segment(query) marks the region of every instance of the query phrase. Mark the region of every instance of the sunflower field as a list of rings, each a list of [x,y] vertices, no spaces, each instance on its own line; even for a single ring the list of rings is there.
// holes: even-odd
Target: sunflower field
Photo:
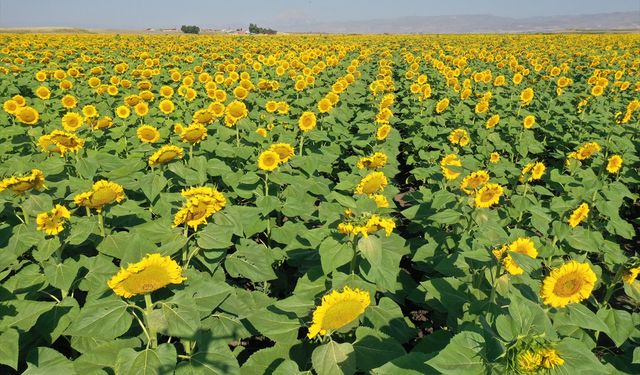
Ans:
[[[288,374],[640,374],[640,34],[569,35],[363,36],[305,36],[33,35],[1,34],[0,39],[0,325],[0,374]]]

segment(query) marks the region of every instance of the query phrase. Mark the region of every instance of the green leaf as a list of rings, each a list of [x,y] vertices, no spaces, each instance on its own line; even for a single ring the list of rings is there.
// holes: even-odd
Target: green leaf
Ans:
[[[592,311],[587,307],[581,304],[572,304],[566,307],[566,316],[563,320],[556,319],[556,322],[572,325],[582,328],[595,330],[596,331],[607,331],[608,329],[607,325]]]
[[[165,177],[160,174],[156,172],[147,174],[140,178],[140,188],[144,194],[149,200],[152,203],[158,195],[163,191],[166,186],[168,181]]]
[[[402,356],[406,354],[405,350],[399,342],[390,337],[385,335],[378,331],[367,327],[358,327],[356,331],[356,340],[353,346],[356,356],[358,370],[367,371],[380,366],[387,362]]]
[[[23,375],[47,375],[56,374],[75,375],[77,373],[72,362],[60,353],[52,349],[44,347],[38,347],[30,352],[27,356],[26,361],[28,366]]]
[[[297,374],[299,370],[296,363],[285,358],[289,358],[289,347],[278,343],[273,347],[260,350],[251,355],[247,361],[243,365],[240,370],[241,375],[266,374],[276,374],[279,367],[289,362],[293,362],[295,366],[295,372],[289,372],[284,374]]]
[[[271,311],[268,307],[257,311],[246,318],[261,334],[262,334],[270,338],[279,343],[292,342],[296,340],[299,329],[301,325],[299,320],[296,318],[289,318],[286,313],[275,311]]]
[[[409,319],[404,316],[400,307],[394,301],[387,297],[382,297],[376,306],[370,306],[365,312],[365,319],[369,321],[373,327],[377,329],[381,332],[394,338],[399,342],[404,343],[411,339],[416,333],[416,329]]]
[[[197,238],[197,242],[198,246],[204,249],[227,249],[233,245],[231,238],[233,237],[233,233],[229,226],[224,226],[214,223],[210,223],[202,230],[198,231]]]
[[[245,277],[254,282],[259,282],[272,280],[278,278],[272,268],[272,261],[267,248],[263,246],[255,244],[246,244],[234,253],[226,257],[225,262],[225,267],[228,273],[233,277]]]
[[[617,347],[619,347],[628,340],[634,329],[634,325],[631,314],[626,311],[608,308],[603,308],[598,311],[596,315],[608,326],[608,329],[604,332],[613,340]]]
[[[194,305],[196,304],[188,305],[180,304],[182,305],[177,306],[163,302],[160,302],[161,309],[163,318],[166,322],[166,329],[163,333],[170,336],[189,338],[193,338],[200,327],[200,316]]]
[[[429,220],[430,220],[439,224],[454,224],[459,222],[462,216],[461,213],[452,209],[446,209],[429,216]]]
[[[320,346],[315,349],[312,354],[312,361],[313,367],[319,375],[350,375],[355,373],[356,369],[356,359],[354,349],[352,345],[348,343],[342,343],[340,344],[333,341]]]
[[[70,231],[69,237],[67,238],[67,242],[72,245],[79,245],[86,241],[92,233],[98,233],[98,228],[97,217],[74,217],[71,222]]]
[[[353,249],[346,243],[341,243],[331,237],[327,237],[320,245],[318,249],[322,268],[325,274],[328,274],[343,265],[351,261],[353,257]]]
[[[0,355],[0,363],[8,366],[16,370],[18,365],[19,347],[19,332],[15,329],[12,328],[5,331],[0,334]]]
[[[3,329],[14,327],[23,331],[27,331],[36,324],[37,321],[40,316],[54,307],[55,303],[51,302],[23,300],[0,301],[0,311],[2,311],[2,319],[0,319],[0,330],[5,330]]]
[[[115,296],[111,296],[103,299],[93,300],[87,302],[82,308],[79,315],[67,330],[66,334],[78,336],[93,337],[108,339],[116,338],[128,331],[134,319],[128,311],[128,303]]]
[[[236,359],[227,346],[221,346],[213,347],[203,346],[199,344],[197,347],[197,352],[192,355],[187,361],[181,361],[176,368],[175,375],[240,375],[240,369]],[[200,346],[207,348],[207,351],[201,351]]]
[[[148,348],[139,352],[129,348],[121,349],[117,354],[115,366],[115,372],[120,375],[161,375],[173,372],[176,364],[177,356],[175,348],[172,344],[161,344],[155,349]]]
[[[44,273],[49,283],[56,288],[60,289],[66,293],[71,287],[79,271],[79,263],[73,259],[69,258],[62,263],[57,264],[53,263],[48,263],[44,268]]]
[[[380,367],[371,370],[371,374],[376,375],[396,375],[400,374],[405,375],[418,375],[431,374],[437,372],[433,368],[425,363],[433,356],[423,353],[414,351],[410,353],[392,360]]]
[[[444,374],[487,374],[487,368],[483,357],[483,353],[485,342],[484,338],[479,334],[474,332],[465,331],[454,336],[449,344],[432,359],[426,363]]]

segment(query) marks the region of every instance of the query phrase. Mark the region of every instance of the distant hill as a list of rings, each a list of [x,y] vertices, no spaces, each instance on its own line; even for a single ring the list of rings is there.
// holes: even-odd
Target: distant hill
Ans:
[[[518,33],[571,31],[575,30],[596,31],[601,30],[605,31],[624,30],[640,31],[640,10],[636,11],[582,15],[570,15],[518,18],[502,17],[490,15],[427,16],[414,16],[384,19],[363,20],[343,22],[307,23],[277,25],[277,29],[290,32],[352,33],[360,33],[364,34],[373,33],[427,33],[432,34],[445,33]]]

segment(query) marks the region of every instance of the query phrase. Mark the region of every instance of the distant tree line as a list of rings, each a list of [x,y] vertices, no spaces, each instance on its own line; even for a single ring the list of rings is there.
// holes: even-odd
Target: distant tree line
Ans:
[[[193,25],[183,25],[181,26],[181,30],[183,33],[192,34],[199,34],[200,30],[201,29],[197,26]]]
[[[278,31],[269,28],[265,28],[259,27],[255,24],[251,23],[249,25],[249,33],[252,34],[276,34],[277,32]]]

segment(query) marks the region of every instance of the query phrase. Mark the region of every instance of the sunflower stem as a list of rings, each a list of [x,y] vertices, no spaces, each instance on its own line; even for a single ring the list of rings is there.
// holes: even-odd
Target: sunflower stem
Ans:
[[[613,294],[616,288],[615,288],[617,283],[619,282],[622,277],[622,273],[624,268],[623,266],[619,266],[617,271],[611,283],[608,284],[602,303],[602,305],[607,305],[609,300]]]
[[[493,278],[492,289],[490,294],[489,303],[490,304],[494,303],[495,297],[496,297],[497,285],[498,280],[500,276],[500,265],[499,262],[496,266],[495,273]]]
[[[237,147],[240,147],[240,143],[239,128],[238,124],[236,122],[235,126],[236,130],[236,141]]]
[[[189,149],[189,159],[191,160],[193,156],[193,144],[190,144]]]
[[[302,156],[303,150],[304,138],[304,134],[301,134],[300,136],[300,140],[299,155]]]
[[[350,274],[354,274],[356,264],[357,254],[357,242],[355,241],[355,237],[352,235],[349,236],[351,237],[350,239],[352,244],[353,252],[353,256],[350,263]]]
[[[268,173],[265,173],[265,180],[264,178],[265,184],[265,197],[269,195],[269,191],[268,186],[269,182],[268,181]]]
[[[85,206],[85,212],[87,217],[90,217],[91,216],[91,212],[89,207],[87,206]]]
[[[527,195],[529,184],[527,183],[525,183],[524,188],[523,199],[525,199]],[[520,223],[524,212],[524,210],[519,213],[519,214],[517,222]]]
[[[147,328],[149,332],[149,344],[152,349],[155,349],[157,345],[157,333],[155,328],[150,323],[150,315],[153,311],[153,304],[151,296],[148,292],[144,296],[146,308],[145,311],[145,319]]]
[[[97,217],[98,215],[98,224],[100,231],[101,236],[104,237],[105,237],[104,220],[103,216],[103,212],[101,211],[102,212],[98,212]]]
[[[184,237],[187,238],[187,241],[183,247],[182,252],[182,257],[183,267],[185,270],[188,265],[189,260],[188,253],[188,225],[185,224],[185,226],[183,232]]]
[[[27,213],[22,205],[19,205],[19,207],[22,213],[24,219],[24,223],[27,225],[29,225],[29,217]]]

